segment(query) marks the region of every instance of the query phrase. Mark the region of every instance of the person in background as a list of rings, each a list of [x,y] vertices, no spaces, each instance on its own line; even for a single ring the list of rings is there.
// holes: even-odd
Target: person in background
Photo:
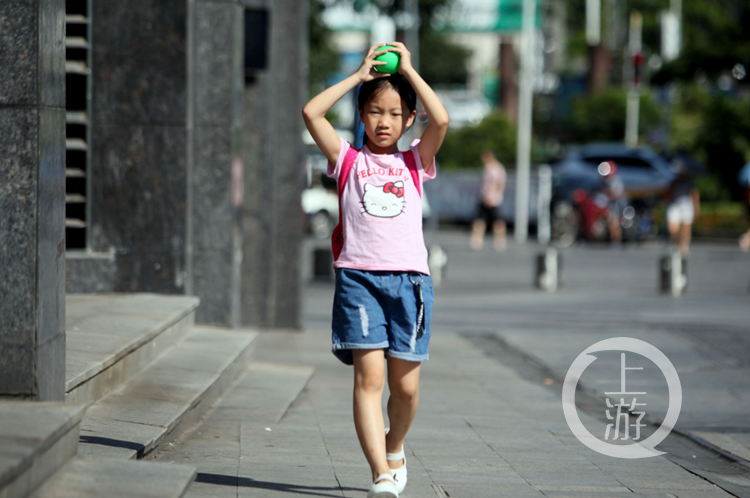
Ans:
[[[622,242],[622,234],[621,223],[623,211],[627,204],[627,199],[623,182],[619,177],[617,173],[617,167],[614,161],[609,160],[600,164],[598,170],[603,177],[604,185],[603,192],[607,198],[607,203],[609,210],[608,226],[610,237],[610,241],[613,246],[619,247]]]
[[[487,227],[492,226],[494,247],[497,251],[504,251],[507,245],[506,238],[506,225],[499,213],[503,198],[507,175],[504,166],[498,161],[493,152],[486,150],[480,154],[484,170],[480,193],[480,200],[477,219],[473,222],[470,243],[471,248],[475,250],[482,250],[483,242]]]
[[[678,249],[683,257],[687,257],[691,238],[691,229],[694,219],[699,215],[700,205],[699,193],[688,173],[686,164],[681,161],[675,161],[674,166],[676,175],[667,192],[667,221],[672,245]]]

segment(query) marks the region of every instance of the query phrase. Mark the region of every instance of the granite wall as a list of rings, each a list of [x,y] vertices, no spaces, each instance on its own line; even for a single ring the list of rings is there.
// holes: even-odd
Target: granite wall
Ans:
[[[301,111],[307,96],[307,3],[293,0],[276,0],[271,2],[245,0],[246,5],[269,9],[270,20],[268,68],[249,80],[245,90],[245,198],[243,220],[244,241],[243,252],[242,321],[249,325],[296,328],[300,326],[300,250],[302,239],[302,213],[300,203],[304,171],[301,138]]]
[[[0,132],[0,297],[0,396],[44,400],[63,400],[65,372],[65,300],[64,295],[65,255],[65,63],[65,0],[28,0],[23,2],[0,2]]]
[[[241,247],[240,213],[242,172],[243,77],[242,64],[242,6],[232,0],[139,0],[128,2],[93,1],[92,141],[90,246],[87,254],[69,258],[72,266],[70,291],[153,292],[167,294],[191,294],[202,298],[196,316],[198,323],[238,326]],[[114,263],[107,263],[106,254],[114,254]]]
[[[240,323],[240,305],[239,298],[242,232],[239,226],[242,198],[235,193],[242,192],[243,172],[242,146],[244,73],[243,66],[243,7],[233,0],[196,0],[189,2],[190,16],[188,63],[189,70],[188,123],[188,270],[187,293],[200,296],[201,304],[196,313],[196,321],[238,327]]]
[[[148,292],[197,295],[202,300],[196,316],[197,322],[238,327],[243,324],[298,327],[300,296],[299,253],[302,236],[300,200],[302,172],[301,125],[300,111],[306,96],[307,3],[294,0],[242,0],[245,6],[270,9],[269,66],[248,83],[244,79],[243,6],[235,0],[136,0],[129,2],[93,1],[92,138],[90,246],[85,254],[69,258],[71,291]]]
[[[185,0],[135,0],[128,2],[114,2],[95,0],[93,4],[92,67],[91,195],[90,250],[102,253],[114,250],[116,265],[113,291],[122,292],[151,292],[182,295],[185,291],[186,265],[185,261],[187,185],[186,169],[187,141],[187,66],[186,62],[187,6]]]

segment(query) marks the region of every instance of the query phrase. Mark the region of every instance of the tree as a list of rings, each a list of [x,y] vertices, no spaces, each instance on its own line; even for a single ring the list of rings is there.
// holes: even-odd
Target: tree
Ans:
[[[625,130],[627,95],[624,90],[610,87],[594,97],[583,95],[575,98],[571,105],[571,114],[567,128],[568,138],[571,142],[578,143],[605,141],[623,141]],[[660,111],[649,95],[645,94],[641,98],[640,107],[639,134],[659,126]]]
[[[741,63],[750,68],[750,32],[747,28],[750,23],[750,0],[690,0],[683,3],[683,46],[679,58],[665,65],[659,73],[654,76],[654,83],[663,83],[671,80],[692,81],[699,72],[711,78],[715,78],[724,72],[730,72],[736,63]]]
[[[420,32],[420,73],[427,83],[434,86],[463,85],[467,84],[468,74],[467,64],[471,51],[462,46],[450,42],[446,36],[431,29],[427,29]]]
[[[441,167],[449,169],[481,167],[480,155],[483,150],[491,150],[501,162],[511,167],[515,166],[516,156],[516,128],[503,113],[496,112],[487,116],[476,126],[449,131],[438,154],[438,161]]]
[[[322,20],[322,13],[324,9],[324,3],[320,0],[309,0],[309,87],[310,95],[314,95],[322,91],[325,87],[326,81],[330,74],[336,70],[338,66],[338,56],[332,46],[330,40],[331,31],[325,25]]]

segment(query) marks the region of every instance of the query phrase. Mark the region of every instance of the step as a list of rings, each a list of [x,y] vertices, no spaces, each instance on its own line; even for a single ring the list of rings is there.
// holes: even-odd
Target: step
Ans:
[[[5,498],[25,497],[70,460],[75,455],[79,437],[80,424],[86,407],[64,403],[19,401],[2,401],[0,405],[0,497]]]
[[[151,462],[92,459],[79,457],[73,459],[32,494],[31,498],[97,498],[103,496],[110,498],[181,498],[196,475],[197,469],[191,466]]]
[[[199,303],[199,298],[188,296],[169,296],[150,294],[66,294],[66,402],[76,404],[91,404],[118,386],[122,382],[141,371],[163,352],[181,339],[193,328],[195,310]]]
[[[259,424],[278,423],[306,386],[316,370],[312,366],[294,365],[254,361],[248,366],[247,371],[233,389],[249,401],[242,405],[243,417]]]
[[[198,421],[246,368],[252,345],[258,334],[253,331],[203,327],[192,329],[185,338],[158,358],[147,368],[89,407],[81,427],[79,455],[86,456],[125,459],[143,458],[160,444],[172,441]]]
[[[264,439],[272,434],[282,437],[290,437],[289,427],[281,432],[277,431],[277,425],[298,398],[314,374],[315,367],[261,362],[254,360],[232,387],[218,400],[210,413],[187,435],[181,438],[172,445],[163,445],[149,456],[153,461],[172,462],[198,466],[199,478],[189,486],[186,498],[197,498],[235,495],[237,483],[231,479],[237,475],[238,464],[244,465],[259,458],[257,454],[259,442],[258,434],[265,434]],[[261,484],[254,488],[252,482],[245,493],[255,496],[262,493]],[[314,417],[306,417],[307,428],[318,425]],[[291,431],[300,430],[299,422],[293,422]],[[269,490],[268,495],[285,493]],[[265,428],[271,428],[273,433],[266,432]],[[264,356],[256,350],[255,356]],[[214,454],[217,458],[206,458]],[[268,452],[275,450],[264,447]],[[283,473],[283,466],[278,467]],[[296,441],[304,446],[304,442]]]

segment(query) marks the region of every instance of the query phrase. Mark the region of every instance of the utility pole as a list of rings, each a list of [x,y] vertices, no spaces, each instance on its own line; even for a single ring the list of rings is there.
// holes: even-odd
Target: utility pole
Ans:
[[[602,44],[601,35],[602,29],[601,0],[586,0],[586,38],[588,47],[589,59],[588,91],[590,95],[597,95],[603,90],[607,83],[611,64],[609,54],[606,48]]]
[[[681,47],[681,34],[682,0],[671,0],[670,10],[661,12],[661,52],[662,58],[666,63],[678,58]]]
[[[629,42],[628,50],[630,58],[632,73],[629,84],[629,89],[627,99],[626,118],[625,143],[630,147],[635,147],[638,142],[639,114],[640,92],[640,68],[643,63],[642,46],[642,17],[639,11],[632,11],[630,17]]]
[[[516,206],[514,235],[516,242],[522,243],[527,240],[528,228],[529,186],[532,121],[533,74],[534,46],[535,0],[523,0],[521,71],[519,89],[519,105],[517,139],[516,188]]]

